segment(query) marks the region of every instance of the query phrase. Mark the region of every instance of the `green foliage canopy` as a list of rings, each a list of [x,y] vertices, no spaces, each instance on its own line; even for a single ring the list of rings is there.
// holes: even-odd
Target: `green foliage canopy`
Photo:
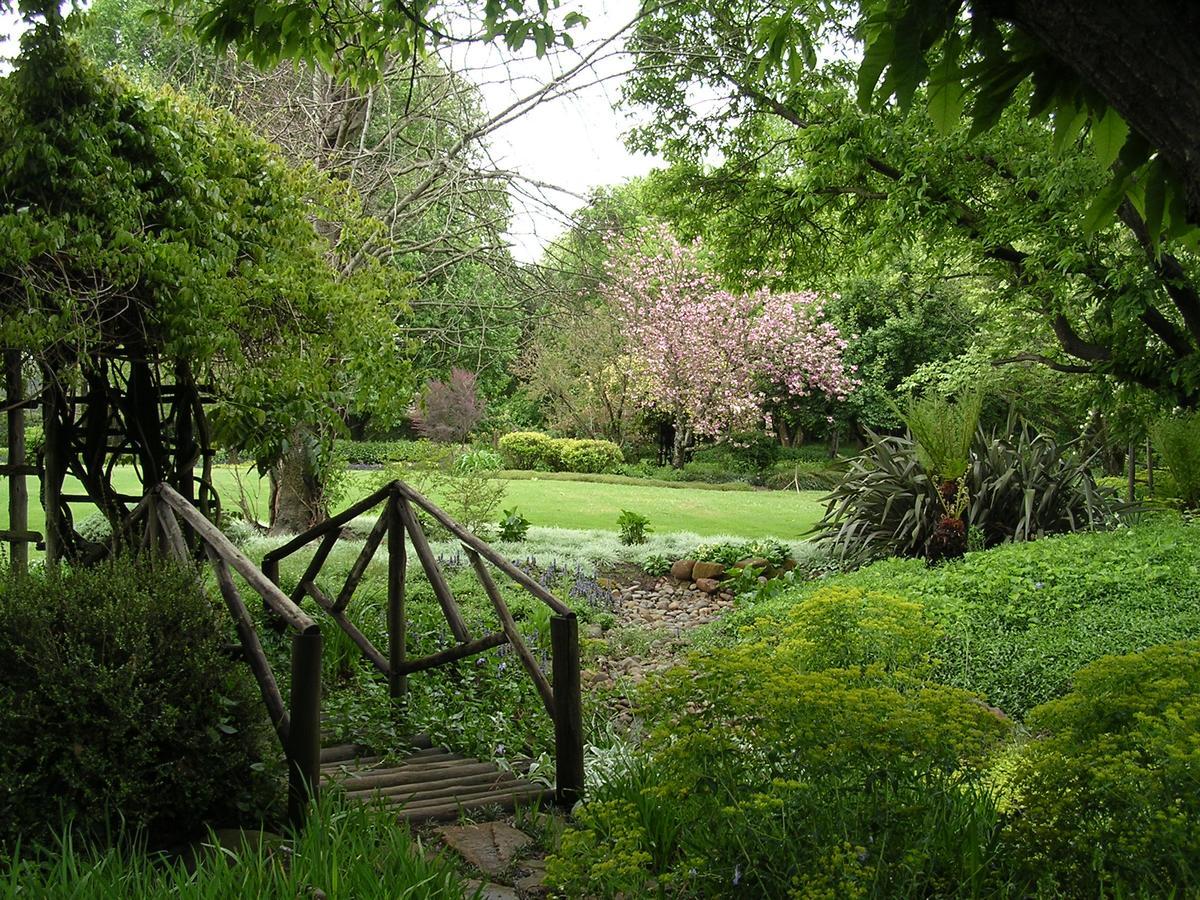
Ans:
[[[401,408],[406,367],[395,346],[395,325],[404,291],[381,267],[369,266],[344,279],[330,264],[330,244],[314,229],[314,217],[337,224],[333,259],[353,253],[377,226],[360,212],[354,194],[308,170],[289,168],[269,146],[228,117],[170,91],[143,89],[120,75],[99,73],[53,21],[30,29],[13,72],[0,83],[0,126],[9,137],[0,153],[0,341],[38,357],[49,370],[63,372],[98,357],[182,360],[217,393],[216,423],[227,441],[269,461],[284,451],[284,436],[295,422],[336,421],[338,410],[351,400],[373,409]]]
[[[926,256],[933,273],[979,276],[1005,308],[1012,332],[1024,342],[1013,356],[1072,373],[1095,373],[1153,389],[1172,401],[1192,406],[1200,390],[1200,293],[1196,288],[1197,260],[1185,243],[1166,249],[1153,240],[1149,210],[1133,201],[1119,205],[1117,223],[1089,222],[1088,209],[1111,179],[1102,161],[1084,152],[1057,153],[1054,129],[1011,108],[980,134],[959,126],[942,133],[922,108],[888,105],[865,112],[856,101],[858,66],[838,59],[774,66],[750,50],[788,18],[817,42],[845,39],[852,23],[846,10],[831,20],[827,3],[724,3],[690,0],[656,8],[641,20],[632,44],[639,61],[626,98],[651,110],[646,124],[634,134],[634,146],[661,151],[678,166],[672,190],[709,215],[747,270],[780,271],[793,280],[812,280],[832,265],[872,265],[915,251]],[[714,95],[714,102],[699,105],[690,101],[698,89]],[[718,168],[702,162],[716,149],[722,157]]]

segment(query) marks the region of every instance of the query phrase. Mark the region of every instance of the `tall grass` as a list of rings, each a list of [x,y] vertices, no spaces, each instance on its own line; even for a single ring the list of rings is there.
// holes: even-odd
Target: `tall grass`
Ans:
[[[214,834],[188,852],[175,854],[151,853],[133,843],[107,849],[88,849],[65,832],[56,850],[31,855],[18,848],[9,859],[0,857],[0,896],[84,900],[105,900],[170,896],[219,900],[242,897],[275,898],[317,897],[340,898],[435,898],[479,897],[479,891],[469,892],[448,859],[425,857],[420,843],[391,815],[330,796],[315,807],[304,829],[290,840],[260,839],[253,832],[240,841],[218,840]]]

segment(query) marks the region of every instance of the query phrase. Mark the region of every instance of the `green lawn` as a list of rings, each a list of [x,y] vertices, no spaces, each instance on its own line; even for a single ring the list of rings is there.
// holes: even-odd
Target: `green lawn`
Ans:
[[[802,538],[821,516],[820,492],[717,491],[693,488],[523,478],[509,481],[504,508],[516,507],[535,525],[580,529],[617,530],[616,519],[624,508],[648,516],[656,532],[688,531],[703,535],[726,534],[750,538],[770,536],[793,540]],[[218,489],[229,508],[236,507],[239,473],[231,467],[219,467],[215,474]],[[261,518],[266,519],[266,482],[241,470],[241,482]],[[352,487],[343,506],[364,495],[379,479],[379,472],[354,472]],[[130,494],[142,493],[132,467],[116,469],[114,480],[118,490]],[[41,531],[45,522],[39,502],[31,500],[29,515],[31,528]],[[7,526],[7,479],[0,479],[0,520]],[[91,513],[85,504],[74,505],[77,520]],[[66,491],[82,493],[72,478]],[[37,482],[30,480],[31,493]]]

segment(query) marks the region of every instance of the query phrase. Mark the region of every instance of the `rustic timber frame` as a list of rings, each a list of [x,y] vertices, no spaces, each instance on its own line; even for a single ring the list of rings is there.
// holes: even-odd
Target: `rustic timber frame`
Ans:
[[[0,473],[10,478],[9,526],[0,533],[0,540],[8,541],[13,567],[22,572],[27,567],[30,544],[44,550],[49,564],[65,559],[84,563],[102,551],[99,545],[86,541],[76,529],[70,505],[83,502],[96,507],[115,528],[142,497],[120,493],[113,485],[113,471],[119,464],[132,461],[144,486],[166,482],[213,520],[219,515],[219,499],[211,478],[214,452],[204,406],[212,400],[211,392],[195,380],[186,362],[123,346],[98,348],[85,359],[36,360],[16,349],[4,349],[8,458]],[[45,512],[45,533],[29,531],[27,476],[36,476],[40,486],[38,495]],[[34,459],[28,457],[25,442],[25,410],[40,407],[43,443]],[[66,491],[66,477],[73,476],[84,486],[81,494]],[[35,374],[39,383],[33,392],[26,391],[25,374]]]
[[[566,808],[582,797],[584,781],[581,690],[577,617],[569,607],[409,485],[395,480],[338,514],[266,554],[262,570],[273,583],[279,584],[279,562],[317,541],[321,541],[289,600],[297,607],[305,594],[311,597],[355,643],[376,669],[388,679],[391,697],[398,700],[406,694],[409,675],[458,661],[508,643],[535,685],[555,728],[556,802]],[[421,524],[418,509],[458,539],[496,613],[500,629],[477,638],[470,633]],[[408,658],[406,644],[405,582],[408,563],[407,537],[439,603],[456,643],[438,653],[415,659]],[[368,566],[386,537],[388,554],[387,653],[381,652],[349,621],[345,611]],[[548,680],[526,644],[492,576],[489,564],[551,608],[550,624],[552,681]],[[315,581],[347,523],[382,504],[383,508],[336,598],[325,592]]]
[[[555,727],[556,803],[568,808],[582,797],[584,778],[578,627],[574,612],[544,588],[406,484],[394,481],[336,516],[269,553],[260,569],[187,499],[165,482],[147,493],[119,525],[105,551],[166,556],[188,564],[202,554],[207,561],[236,628],[241,654],[251,669],[289,765],[289,820],[301,824],[320,785],[322,632],[319,624],[299,604],[307,593],[388,680],[393,699],[405,696],[408,675],[457,661],[509,642],[534,682]],[[461,543],[496,611],[501,630],[478,638],[471,636],[426,538],[415,509],[420,509],[447,528]],[[458,643],[441,652],[414,660],[406,656],[405,580],[408,536]],[[552,683],[538,667],[488,569],[488,562],[551,607]],[[351,623],[345,611],[374,554],[386,538],[388,551],[387,653],[381,652]],[[259,596],[270,614],[292,632],[290,703],[285,704],[272,667],[259,639],[255,623],[236,585],[234,572]],[[382,503],[384,508],[336,599],[325,593],[314,581],[348,521]],[[279,562],[317,540],[321,542],[291,598],[279,586]]]

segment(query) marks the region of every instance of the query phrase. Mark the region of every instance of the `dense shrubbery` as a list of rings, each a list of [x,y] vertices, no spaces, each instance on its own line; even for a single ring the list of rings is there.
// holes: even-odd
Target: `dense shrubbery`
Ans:
[[[510,467],[517,469],[537,470],[541,469],[552,470],[554,455],[551,449],[553,438],[539,432],[513,432],[501,437],[498,444],[501,453]]]
[[[1200,582],[1197,578],[1197,561],[1200,557],[1200,528],[1166,515],[1140,525],[1110,532],[1084,533],[1003,546],[930,570],[921,560],[885,560],[835,578],[835,584],[867,590],[887,590],[924,604],[942,624],[944,633],[939,647],[937,675],[942,682],[979,692],[1010,714],[1019,715],[1068,690],[1075,671],[1104,655],[1128,653],[1158,644],[1200,636]],[[771,610],[785,608],[821,587],[805,584],[772,600],[768,606],[747,608],[728,618],[723,627],[729,635]]]
[[[1188,641],[1159,646],[1138,654],[1104,658],[1075,673],[1072,692],[1033,710],[1027,723],[1037,738],[1028,744],[1014,778],[1015,802],[1021,813],[1012,822],[1013,840],[1023,864],[1043,881],[1043,886],[1086,896],[1104,896],[1116,886],[1134,886],[1146,893],[1166,897],[1187,886],[1200,886],[1200,641]]]
[[[997,815],[982,786],[989,752],[1009,733],[1010,725],[966,692],[931,684],[903,671],[906,666],[925,668],[935,633],[911,603],[885,595],[842,591],[813,598],[786,619],[772,623],[769,637],[692,657],[688,667],[674,670],[646,694],[644,708],[653,729],[645,744],[647,758],[596,791],[548,867],[551,880],[570,895],[639,895],[656,883],[674,895],[711,896],[738,890],[754,896],[902,896],[973,885],[985,877],[985,862],[997,835]]]
[[[1200,640],[1173,642],[1126,656],[1103,656],[1117,647],[1154,645],[1172,630],[1200,635],[1200,589],[1194,586],[1200,529],[1164,520],[1121,532],[1069,536],[991,550],[933,570],[916,561],[887,561],[740,613],[737,643],[696,655],[643,690],[641,708],[650,730],[637,756],[590,795],[548,866],[550,880],[569,895],[631,896],[665,888],[671,896],[723,896],[740,890],[756,896],[837,897],[954,896],[1190,896],[1200,883],[1200,810],[1195,779],[1200,760]],[[1011,722],[974,693],[992,684],[1004,691],[1028,723],[1018,738]],[[1029,705],[1047,693],[1059,697],[1029,710]],[[967,682],[958,688],[938,683],[949,676]]]
[[[987,547],[1011,540],[1022,541],[1057,533],[1110,527],[1116,523],[1120,505],[1112,492],[1098,487],[1090,470],[1095,454],[1078,440],[1062,446],[1053,436],[1037,434],[1024,424],[1010,434],[977,435],[958,494],[967,505],[963,515],[966,526],[978,531]],[[861,455],[847,462],[847,473],[831,493],[818,540],[845,564],[856,564],[885,556],[927,556],[938,524],[948,514],[938,477],[931,475],[920,461],[919,447],[909,438],[877,436]]]
[[[338,441],[337,446],[338,451],[351,465],[378,465],[382,466],[395,463],[404,463],[421,465],[430,463],[441,457],[446,449],[426,440],[415,441],[395,440],[393,441]]]
[[[509,466],[518,469],[591,473],[603,473],[615,471],[623,462],[623,456],[619,447],[610,441],[555,438],[536,432],[514,432],[500,438],[499,448]]]
[[[80,834],[101,838],[125,828],[150,830],[158,839],[193,831],[200,823],[260,810],[267,782],[258,774],[267,739],[266,715],[248,670],[225,655],[220,613],[198,589],[192,572],[162,565],[150,569],[119,561],[92,570],[5,578],[0,589],[0,840],[45,838],[69,816]]]
[[[1189,508],[1200,505],[1200,413],[1190,412],[1171,418],[1166,418],[1158,422],[1153,429],[1154,442],[1164,459],[1178,489],[1178,495]]]

